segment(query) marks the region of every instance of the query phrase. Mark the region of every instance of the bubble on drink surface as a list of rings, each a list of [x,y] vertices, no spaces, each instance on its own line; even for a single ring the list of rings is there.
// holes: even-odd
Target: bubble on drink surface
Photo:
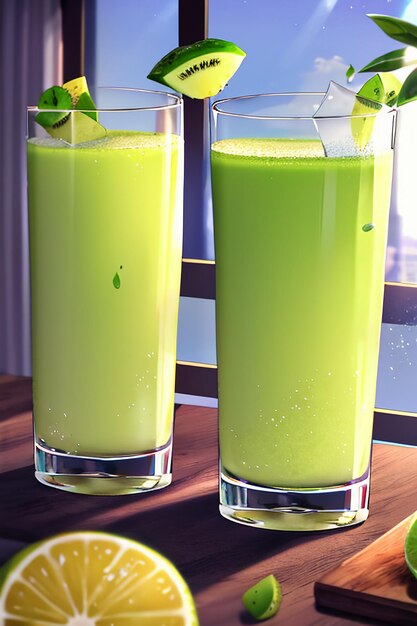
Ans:
[[[259,158],[268,160],[283,159],[308,158],[316,158],[325,156],[322,146],[318,140],[307,141],[303,140],[293,139],[259,138],[239,138],[237,139],[227,139],[218,141],[212,144],[211,148],[213,152],[217,153],[230,155],[238,157]]]
[[[375,121],[378,113],[389,111],[389,107],[383,104],[358,95],[354,92],[330,80],[328,88],[319,107],[313,115],[315,125],[327,157],[336,157],[369,156],[375,153],[375,145],[374,138],[377,133]]]

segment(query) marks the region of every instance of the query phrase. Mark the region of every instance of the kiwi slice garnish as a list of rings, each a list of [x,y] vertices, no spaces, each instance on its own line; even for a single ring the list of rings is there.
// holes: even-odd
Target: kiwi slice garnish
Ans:
[[[377,112],[381,109],[384,104],[390,107],[394,105],[397,99],[402,84],[394,74],[388,72],[384,72],[373,76],[361,87],[356,96],[356,101],[352,111],[351,127],[353,136],[356,144],[360,149],[365,149],[371,138],[375,122],[375,117],[366,117],[366,114]],[[358,117],[363,113],[365,117]]]
[[[95,121],[98,121],[98,115],[96,110],[95,105],[89,93],[85,92],[80,95],[77,101],[75,107],[76,109],[81,111]]]
[[[73,109],[81,110],[95,121],[98,121],[98,115],[96,111],[96,107],[90,94],[85,76],[82,76],[67,82],[63,86],[70,94],[72,99]],[[86,111],[92,111],[87,113]]]
[[[88,90],[87,82],[84,76],[65,83],[62,87],[54,86],[46,90],[41,96],[38,103],[38,109],[50,109],[50,110],[38,113],[35,119],[54,138],[63,140],[67,144],[73,145],[103,138],[106,134],[106,129],[98,123],[98,116],[95,105]],[[57,109],[56,113],[53,109]]]
[[[53,86],[44,91],[40,97],[37,105],[39,109],[50,109],[46,112],[39,113],[34,120],[45,128],[50,127],[54,127],[62,123],[64,119],[69,116],[68,110],[72,110],[72,99],[70,93],[65,88],[58,86]],[[53,112],[52,109],[60,109],[56,112]]]
[[[166,54],[153,68],[147,78],[166,85],[192,98],[201,99],[213,96],[220,92],[237,70],[246,55],[246,53],[233,43],[225,40],[211,38],[196,42],[192,45],[179,47]]]

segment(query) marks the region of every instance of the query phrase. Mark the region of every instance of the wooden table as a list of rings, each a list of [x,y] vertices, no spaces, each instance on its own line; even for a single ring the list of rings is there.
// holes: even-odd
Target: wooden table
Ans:
[[[125,535],[155,547],[175,563],[186,578],[196,598],[201,626],[235,626],[255,623],[243,612],[240,597],[244,590],[265,575],[273,572],[283,585],[284,598],[279,614],[267,623],[288,626],[341,626],[360,623],[377,623],[343,615],[326,614],[315,609],[312,584],[332,567],[364,547],[417,509],[417,449],[379,444],[374,444],[371,498],[371,515],[365,524],[351,529],[310,534],[267,531],[249,528],[226,521],[218,514],[216,410],[182,405],[176,413],[174,452],[174,483],[169,488],[145,495],[113,497],[98,497],[70,494],[42,486],[34,478],[32,460],[31,397],[30,380],[2,376],[0,380],[0,538],[29,542],[58,532],[79,529],[101,529]]]

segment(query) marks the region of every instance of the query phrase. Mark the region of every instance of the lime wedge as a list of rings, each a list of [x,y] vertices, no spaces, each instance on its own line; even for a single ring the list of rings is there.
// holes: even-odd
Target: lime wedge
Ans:
[[[179,92],[192,98],[201,99],[213,96],[220,92],[239,67],[244,58],[247,54],[233,43],[228,41],[213,38],[200,41],[188,46],[178,47],[167,54],[156,64],[149,74],[147,78],[168,86]]]
[[[404,548],[405,554],[405,559],[408,566],[413,575],[417,578],[417,513],[409,528],[406,536]]]
[[[390,107],[396,102],[401,87],[401,83],[397,77],[391,73],[382,73],[372,76],[361,88],[357,94],[356,102],[352,111],[352,116],[370,115],[368,114],[376,113],[379,109],[378,105],[384,104]],[[356,143],[360,149],[365,148],[371,137],[375,121],[375,117],[353,117],[351,123],[353,135]]]
[[[280,607],[282,596],[282,592],[281,587],[274,575],[271,574],[261,580],[245,592],[242,597],[243,604],[248,612],[257,620],[265,620],[275,615],[278,611]]]
[[[177,626],[198,626],[198,619],[192,595],[183,578],[173,564],[153,550],[137,542],[106,533],[94,532],[75,532],[56,536],[29,547],[17,555],[0,570],[0,623],[30,626],[66,624],[81,626],[124,626],[136,624],[159,626],[170,624]]]

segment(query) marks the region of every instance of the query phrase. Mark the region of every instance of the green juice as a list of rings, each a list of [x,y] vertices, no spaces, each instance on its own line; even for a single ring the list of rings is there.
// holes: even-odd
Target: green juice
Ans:
[[[223,468],[230,474],[254,484],[286,488],[319,487],[344,484],[363,475],[369,463],[376,381],[392,160],[391,152],[367,158],[325,158],[319,142],[243,139],[219,141],[213,145],[212,155],[217,295],[217,337],[219,380],[220,449]]]
[[[32,315],[34,418],[37,441],[50,448],[74,455],[130,455],[164,446],[172,436],[177,320],[181,262],[182,230],[181,180],[182,172],[182,141],[175,135],[110,131],[106,139],[73,147],[52,139],[28,140],[28,165]]]

